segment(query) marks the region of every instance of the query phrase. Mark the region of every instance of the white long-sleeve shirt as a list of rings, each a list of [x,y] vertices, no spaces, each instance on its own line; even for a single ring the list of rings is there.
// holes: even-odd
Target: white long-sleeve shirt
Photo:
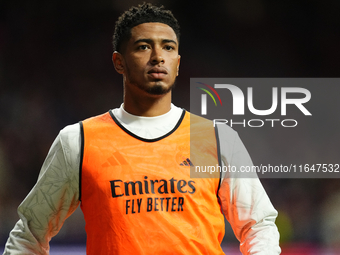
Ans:
[[[75,211],[79,204],[79,172],[81,139],[79,123],[66,127],[60,132],[50,149],[41,170],[36,184],[18,208],[19,220],[11,232],[5,247],[4,255],[27,254],[49,254],[49,242],[59,231],[67,217]],[[221,184],[219,195],[224,214],[231,225],[237,238],[240,242],[240,249],[243,254],[271,255],[280,254],[279,235],[275,222],[277,212],[272,205],[258,178],[239,178],[224,172],[221,179]],[[172,105],[170,111],[163,115],[155,117],[143,117],[131,115],[124,110],[123,105],[119,108],[112,110],[113,114],[124,127],[139,137],[151,139],[163,136],[174,128],[182,114],[182,109]],[[227,125],[218,125],[218,129],[222,166],[230,165],[239,169],[243,166],[251,166],[253,162],[236,132]]]

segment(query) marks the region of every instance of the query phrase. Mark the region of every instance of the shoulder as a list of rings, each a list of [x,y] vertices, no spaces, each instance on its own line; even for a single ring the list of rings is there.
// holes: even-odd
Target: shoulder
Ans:
[[[110,111],[91,117],[79,122],[81,125],[91,123],[91,124],[93,123],[108,122],[106,121],[112,122],[113,119],[114,121],[114,116],[111,110]]]
[[[86,119],[74,124],[66,126],[61,130],[56,140],[61,143],[62,147],[64,148],[66,147],[78,151],[80,147],[81,143],[83,128],[84,124],[88,127],[95,126],[99,123],[104,122],[108,122],[108,121],[112,122],[113,120],[111,116],[111,111],[108,111],[108,112],[95,116]]]
[[[193,124],[205,124],[213,126],[213,122],[210,120],[205,118],[189,112],[187,110],[188,115],[190,118],[190,123]]]
[[[80,125],[81,124],[77,123],[75,124],[69,125],[65,127],[61,130],[60,131],[57,137],[54,142],[54,147],[53,145],[51,149],[53,148],[58,149],[59,147],[63,151],[65,159],[68,160],[72,161],[72,162],[77,159],[80,152],[81,142],[81,136]]]
[[[200,134],[202,134],[202,132],[213,132],[214,134],[214,126],[212,121],[203,117],[187,112],[189,113],[187,118],[189,119],[190,126],[190,130],[191,134],[195,133]]]
[[[218,123],[216,123],[214,124],[218,133],[218,137],[229,140],[234,140],[239,137],[237,131],[236,131],[226,124]]]
[[[65,127],[60,131],[59,136],[60,139],[66,141],[70,141],[80,136],[80,124],[78,123],[70,125],[69,125]]]
[[[223,137],[223,139],[228,139],[228,140],[232,139],[233,140],[237,138],[239,136],[238,135],[237,131],[236,131],[226,124],[225,123],[215,122],[211,120],[205,118],[192,113],[188,112],[190,117],[190,121],[191,125],[195,125],[200,126],[204,125],[205,126],[209,126],[215,128],[216,131],[219,138]]]

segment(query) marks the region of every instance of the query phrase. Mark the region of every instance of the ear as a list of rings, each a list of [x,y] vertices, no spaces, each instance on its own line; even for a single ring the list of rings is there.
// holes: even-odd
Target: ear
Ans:
[[[181,56],[179,55],[178,54],[178,58],[177,71],[177,75],[176,76],[180,75],[179,74],[179,69]]]
[[[124,72],[124,61],[123,57],[119,52],[115,51],[112,56],[113,66],[114,64],[115,69],[119,74],[123,74]]]

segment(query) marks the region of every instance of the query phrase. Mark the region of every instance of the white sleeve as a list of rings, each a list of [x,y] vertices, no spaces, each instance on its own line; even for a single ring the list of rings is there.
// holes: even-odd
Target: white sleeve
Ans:
[[[79,205],[79,171],[80,149],[80,129],[79,124],[75,124],[62,129],[52,145],[44,162],[36,184],[18,208],[18,212],[20,219],[10,233],[9,237],[5,246],[4,255],[25,254],[49,254],[49,242],[59,231],[67,217],[71,215]]]
[[[222,209],[226,218],[229,222],[233,230],[235,235],[240,242],[240,250],[243,255],[269,255],[280,254],[281,250],[279,246],[279,233],[275,224],[275,220],[277,216],[277,212],[270,201],[259,179],[257,178],[256,173],[252,176],[240,174],[241,166],[253,166],[252,161],[247,151],[237,133],[227,125],[218,125],[218,134],[220,147],[222,166],[233,166],[236,171],[235,173],[229,172],[223,172],[220,189],[218,194],[221,201]]]

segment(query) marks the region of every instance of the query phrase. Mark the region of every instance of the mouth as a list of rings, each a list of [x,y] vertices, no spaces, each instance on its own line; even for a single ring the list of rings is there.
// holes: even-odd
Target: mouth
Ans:
[[[163,78],[168,74],[167,70],[163,67],[154,67],[150,69],[147,73],[147,74],[153,78],[157,79],[161,79]]]

